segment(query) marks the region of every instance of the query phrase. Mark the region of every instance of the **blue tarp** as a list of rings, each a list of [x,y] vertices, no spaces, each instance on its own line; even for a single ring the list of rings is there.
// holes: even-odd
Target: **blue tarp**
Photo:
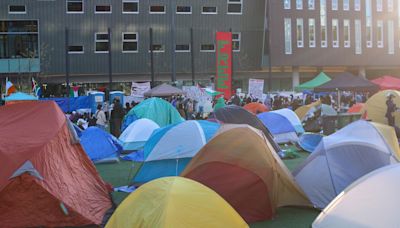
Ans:
[[[89,96],[78,96],[80,97],[70,98],[43,98],[40,100],[51,100],[56,102],[62,110],[64,113],[69,112],[75,111],[79,109],[90,109],[91,107],[91,101]]]

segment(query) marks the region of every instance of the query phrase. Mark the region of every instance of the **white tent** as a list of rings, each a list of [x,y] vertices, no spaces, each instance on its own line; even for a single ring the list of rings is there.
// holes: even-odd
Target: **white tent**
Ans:
[[[312,224],[312,228],[323,228],[350,227],[354,228],[377,227],[400,227],[400,222],[398,212],[400,201],[399,193],[400,191],[400,164],[388,166],[379,169],[364,176],[355,182],[345,190],[328,205],[320,214]]]
[[[143,118],[135,121],[128,126],[123,132],[119,138],[119,140],[123,142],[123,149],[126,150],[136,150],[141,149],[150,137],[152,135],[153,131],[159,128],[158,124],[151,120],[149,119]]]
[[[295,178],[297,182],[308,196],[314,205],[319,208],[323,208],[342,191],[353,182],[362,176],[372,171],[387,165],[397,163],[396,152],[389,143],[390,139],[386,139],[388,130],[394,131],[390,127],[376,124],[369,122],[360,120],[352,123],[339,131],[329,136],[323,138],[320,143],[314,151],[308,158],[294,173]]]

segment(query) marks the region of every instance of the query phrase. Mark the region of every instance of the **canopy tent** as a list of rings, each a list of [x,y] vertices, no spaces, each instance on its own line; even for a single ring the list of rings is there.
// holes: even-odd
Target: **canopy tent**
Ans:
[[[313,228],[325,228],[348,227],[356,228],[375,227],[398,227],[399,223],[398,208],[400,204],[400,199],[398,195],[400,191],[400,164],[386,166],[370,173],[359,179],[347,188],[326,207],[315,220],[312,225]]]
[[[371,82],[364,78],[355,76],[350,73],[346,72],[343,73],[335,77],[330,81],[320,86],[314,88],[315,93],[316,92],[327,92],[342,91],[365,92],[371,92],[378,91],[379,89],[377,85]]]
[[[144,96],[147,97],[167,97],[177,95],[182,95],[186,93],[184,91],[180,89],[165,83],[151,89],[144,93]]]
[[[364,108],[365,104],[363,103],[356,103],[347,110],[347,113],[361,113]]]
[[[264,104],[256,102],[251,102],[253,103],[246,104],[243,108],[252,113],[256,115],[264,112],[268,112],[269,111],[267,107]]]
[[[195,181],[180,177],[167,177],[155,180],[143,185],[137,190],[128,196],[118,207],[106,225],[106,228],[148,227],[153,227],[162,228],[166,227],[181,228],[202,228],[206,227],[215,228],[223,227],[242,228],[248,227],[244,220],[238,214],[227,202],[212,190],[205,186]]]
[[[307,159],[294,173],[297,182],[308,196],[314,205],[319,208],[323,208],[343,190],[358,178],[374,170],[387,165],[397,163],[399,156],[399,146],[397,142],[393,128],[383,125],[360,120],[352,123],[333,134],[323,138],[318,146],[315,150]]]
[[[178,176],[186,166],[191,159],[213,136],[217,131],[219,127],[219,124],[206,121],[198,121],[192,120],[161,128],[156,130],[144,146],[144,162],[143,164],[135,176],[133,181],[136,183],[144,183],[157,178],[168,176]]]
[[[90,127],[84,130],[80,138],[81,144],[91,160],[95,163],[119,162],[118,156],[122,151],[122,147],[119,141],[113,136],[107,132],[97,127]]]
[[[312,153],[318,145],[322,139],[324,135],[312,133],[303,133],[299,138],[298,143],[301,148],[306,151],[310,153]]]
[[[6,105],[14,104],[24,102],[36,101],[39,99],[36,97],[35,96],[20,92],[16,92],[4,98]]]
[[[89,225],[100,225],[106,212],[112,205],[108,189],[78,142],[74,144],[73,129],[69,127],[66,117],[55,102],[47,101],[40,101],[13,105],[6,107],[0,107],[0,165],[1,169],[0,176],[0,219],[2,227],[75,227]]]
[[[269,141],[262,132],[247,125],[223,125],[215,137],[201,149],[199,153],[193,158],[181,175],[199,182],[209,187],[215,191],[221,196],[249,223],[273,218],[277,207],[292,205],[305,206],[309,206],[310,204],[307,198],[300,188],[298,187],[290,173],[279,157]]]
[[[174,107],[168,102],[160,98],[150,98],[143,101],[128,112],[124,117],[122,129],[124,130],[133,122],[138,119],[145,118],[152,120],[156,123],[161,127],[168,126],[166,125],[178,123],[184,121],[175,107]]]
[[[373,83],[379,86],[380,90],[400,90],[400,78],[395,77],[385,75],[387,76],[382,76],[376,79],[370,81]]]
[[[158,124],[151,120],[144,118],[135,121],[128,126],[123,132],[119,138],[119,139],[122,143],[124,151],[125,150],[135,150],[142,149],[146,142],[147,142],[151,135],[154,131],[155,130],[159,128]]]
[[[368,117],[368,119],[372,120],[372,121],[384,124],[388,124],[388,121],[386,117],[387,105],[386,106],[387,96],[388,94],[392,94],[394,96],[393,101],[399,109],[400,107],[400,92],[393,90],[385,90],[377,93],[368,99],[362,111],[362,113]],[[400,113],[398,112],[394,112],[393,115],[395,118],[395,122],[396,126],[400,126]]]
[[[278,144],[274,143],[273,138],[270,132],[259,119],[254,115],[243,108],[239,106],[233,105],[229,105],[224,107],[217,110],[210,114],[209,119],[214,120],[220,123],[239,124],[247,124],[262,131],[269,140],[269,141],[273,143],[274,148],[277,152],[281,150]]]
[[[314,88],[322,85],[330,81],[331,79],[330,77],[323,72],[322,72],[316,76],[316,77],[311,80],[304,83],[300,85],[295,87],[295,91],[313,90]]]

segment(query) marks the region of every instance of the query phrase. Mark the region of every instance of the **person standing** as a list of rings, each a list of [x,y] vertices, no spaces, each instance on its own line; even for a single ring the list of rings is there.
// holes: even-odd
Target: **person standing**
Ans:
[[[123,118],[125,113],[124,114],[124,110],[118,99],[115,99],[113,102],[113,108],[111,112],[110,123],[110,130],[111,134],[118,138],[120,136],[121,132],[121,127]]]
[[[397,109],[397,108],[393,101],[394,95],[392,93],[388,93],[387,95],[387,99],[386,103],[387,109],[385,117],[388,119],[388,125],[394,127],[395,129],[395,116],[394,118],[393,114]]]
[[[102,105],[99,104],[97,107],[97,110],[94,117],[96,118],[96,123],[97,127],[102,128],[100,129],[106,130],[107,120],[105,113],[102,109]]]

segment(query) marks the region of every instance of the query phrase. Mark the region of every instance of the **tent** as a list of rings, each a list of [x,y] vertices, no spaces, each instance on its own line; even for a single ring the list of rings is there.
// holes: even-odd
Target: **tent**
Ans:
[[[225,101],[226,100],[222,97],[219,97],[216,102],[213,108],[214,112],[215,111],[226,106]]]
[[[7,105],[24,102],[36,101],[39,99],[36,97],[35,96],[20,92],[17,92],[12,94],[11,95],[4,98],[6,105]]]
[[[398,195],[400,191],[400,165],[396,165],[386,166],[364,176],[355,182],[347,188],[326,207],[315,220],[312,225],[313,228],[325,228],[348,227],[356,228],[375,227],[398,227],[399,223],[398,208],[400,204],[400,199]]]
[[[376,79],[370,81],[379,86],[380,90],[387,90],[391,89],[392,90],[400,90],[400,78],[395,77],[391,76],[383,76]]]
[[[100,177],[79,143],[73,143],[72,130],[67,121],[65,116],[59,108],[56,103],[48,101],[37,101],[0,107],[0,165],[1,169],[0,176],[0,219],[2,227],[66,227],[92,225],[100,225],[106,212],[112,205],[107,187]]]
[[[302,106],[296,109],[295,112],[298,117],[301,121],[305,121],[306,119],[310,117],[310,115],[316,111],[316,106],[317,108],[320,104],[321,106],[321,101],[317,101],[307,105]]]
[[[301,148],[306,151],[310,153],[312,153],[318,145],[322,139],[324,135],[312,133],[303,133],[299,138],[298,143]]]
[[[332,79],[331,78],[323,72],[322,72],[316,76],[316,77],[311,80],[304,83],[300,85],[295,87],[295,90],[298,91],[311,90],[328,82]]]
[[[254,115],[243,108],[239,106],[233,105],[229,105],[224,107],[217,110],[210,114],[209,119],[214,120],[220,123],[239,124],[247,124],[253,127],[262,131],[269,140],[271,142],[273,142],[274,149],[277,151],[281,150],[278,144],[274,143],[273,138],[270,132],[259,119]]]
[[[369,98],[365,104],[364,108],[362,111],[365,115],[365,111],[369,119],[375,122],[381,123],[383,124],[387,124],[387,118],[385,117],[387,109],[386,103],[387,99],[387,94],[389,93],[393,95],[394,97],[393,101],[399,109],[400,107],[400,92],[393,90],[384,90],[386,91],[381,91],[375,94],[371,97]],[[395,124],[400,127],[400,113],[398,112],[393,113],[393,114],[395,118]]]
[[[363,109],[365,104],[363,103],[356,103],[347,110],[347,113],[361,113]]]
[[[213,136],[219,128],[219,124],[206,121],[199,121],[191,120],[161,128],[155,131],[144,147],[144,162],[134,178],[134,183],[143,183],[160,177],[171,176],[178,176],[186,166],[191,159]]]
[[[206,227],[209,228],[230,227],[234,228],[249,227],[246,223],[230,205],[214,191],[203,185],[192,180],[180,177],[166,177],[155,180],[143,185],[137,190],[129,195],[119,206],[108,222],[106,228],[146,227],[154,227],[161,228],[165,227],[182,228],[202,228]]]
[[[254,114],[258,114],[260,113],[267,112],[269,111],[267,107],[264,104],[256,102],[251,102],[253,103],[246,104],[243,108],[248,111]]]
[[[289,109],[287,108],[283,108],[285,109],[281,109],[272,111],[272,112],[283,116],[289,121],[296,131],[296,133],[300,134],[304,133],[304,130],[301,122],[296,113]]]
[[[221,196],[249,223],[273,218],[277,207],[292,205],[305,206],[309,206],[310,204],[306,196],[294,181],[292,176],[277,154],[270,142],[260,131],[247,125],[223,125],[215,137],[201,149],[199,153],[191,161],[181,175],[199,182],[209,187],[215,191]]]
[[[130,124],[123,132],[119,138],[119,139],[122,143],[124,151],[125,150],[135,150],[142,149],[144,145],[150,137],[154,130],[158,129],[159,128],[158,124],[153,121],[149,119],[143,118],[144,119],[139,119]]]
[[[160,98],[150,98],[143,101],[128,112],[126,116],[124,117],[122,129],[124,130],[133,122],[138,119],[145,118],[152,120],[156,123],[161,127],[168,126],[166,125],[182,122],[183,120],[178,111],[168,102]]]
[[[378,86],[364,78],[355,76],[350,73],[346,72],[343,73],[337,76],[330,81],[320,86],[314,88],[315,93],[316,92],[327,92],[342,91],[365,92],[371,92],[378,91]]]
[[[96,163],[118,162],[119,155],[122,151],[122,147],[119,141],[113,136],[107,132],[97,127],[90,127],[84,130],[80,138],[80,141],[84,149],[88,155],[91,160]]]
[[[297,182],[308,196],[314,205],[319,208],[323,208],[342,191],[354,181],[364,175],[374,170],[384,166],[398,162],[399,148],[393,128],[383,125],[360,120],[348,125],[332,135],[323,138],[318,146],[314,151],[307,159],[294,173]]]
[[[151,89],[144,93],[144,96],[147,97],[167,97],[177,95],[181,95],[186,93],[184,91],[180,89],[165,83]]]

